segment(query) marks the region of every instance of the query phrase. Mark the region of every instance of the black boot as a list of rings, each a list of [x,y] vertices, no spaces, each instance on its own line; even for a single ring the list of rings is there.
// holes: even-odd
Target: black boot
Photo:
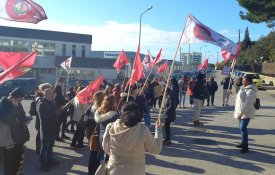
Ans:
[[[240,153],[242,153],[243,154],[248,152],[249,151],[248,144],[243,144],[243,146],[241,150],[240,149]]]

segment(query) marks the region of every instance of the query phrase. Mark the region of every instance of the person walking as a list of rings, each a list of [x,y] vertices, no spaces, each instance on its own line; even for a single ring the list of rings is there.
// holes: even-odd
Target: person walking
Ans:
[[[229,106],[228,103],[230,94],[232,94],[232,86],[234,83],[233,79],[232,79],[230,74],[226,76],[221,83],[222,86],[223,84],[223,93],[222,106]]]
[[[164,115],[163,115],[165,119],[164,127],[165,131],[165,138],[163,142],[163,145],[170,145],[171,143],[171,130],[170,128],[171,122],[174,122],[176,118],[176,110],[177,106],[176,105],[176,101],[174,95],[169,87],[168,89],[167,87],[166,98],[163,100],[165,100],[164,109]]]
[[[154,102],[154,89],[150,81],[149,80],[146,82],[145,89],[145,105],[146,111],[144,115],[144,119],[145,125],[149,127],[150,129],[151,123],[151,118],[150,111],[153,106]]]
[[[22,175],[23,166],[24,158],[24,143],[27,141],[25,136],[26,129],[24,131],[25,125],[29,124],[30,120],[26,116],[23,107],[21,103],[25,96],[24,91],[20,88],[15,88],[8,97],[2,97],[0,100],[0,150],[3,154],[3,159],[4,175]]]
[[[161,122],[157,119],[155,126],[155,136],[152,135],[148,127],[140,123],[142,120],[142,116],[140,116],[138,110],[138,106],[133,102],[129,102],[124,106],[123,111],[120,118],[113,123],[108,124],[105,132],[103,138],[103,143],[102,143],[104,151],[110,156],[107,165],[107,174],[112,175],[145,175],[145,152],[153,154],[159,154],[162,149],[162,129]]]
[[[194,126],[201,126],[203,125],[199,120],[200,115],[201,111],[201,109],[203,101],[204,100],[206,99],[208,95],[206,91],[205,78],[206,77],[202,74],[200,72],[197,76],[197,78],[195,84],[193,88],[193,93],[195,105],[194,122],[193,121]]]
[[[185,101],[185,99],[188,87],[188,80],[186,76],[185,75],[179,80],[178,85],[179,83],[179,91],[180,89],[179,96],[179,107],[182,108],[180,107],[184,108],[185,106],[184,107]]]
[[[54,166],[59,165],[60,162],[55,160],[53,156],[53,148],[55,141],[57,133],[58,124],[58,120],[56,115],[57,111],[57,108],[54,101],[54,93],[52,89],[53,88],[48,88],[43,91],[43,98],[39,104],[38,103],[37,110],[38,116],[40,120],[40,136],[41,142],[40,157],[40,161],[41,169],[44,171],[49,171],[50,166]]]
[[[209,79],[209,81],[207,83],[208,96],[207,99],[207,106],[209,106],[210,102],[211,99],[211,103],[212,107],[214,105],[215,93],[218,89],[218,86],[216,81],[214,81],[214,77],[212,75]]]
[[[243,86],[239,91],[237,95],[235,106],[234,117],[235,118],[239,120],[239,125],[241,136],[241,143],[235,147],[241,148],[240,153],[244,153],[248,152],[249,149],[248,144],[248,133],[247,128],[251,118],[252,119],[253,119],[255,114],[255,109],[254,105],[256,101],[257,93],[257,88],[255,84],[253,84],[253,78],[250,76],[245,76],[243,80]]]
[[[193,88],[195,84],[195,79],[196,78],[192,77],[189,82],[188,85],[188,93],[189,97],[190,107],[193,108],[194,106],[194,101],[193,94],[194,96],[193,92]]]

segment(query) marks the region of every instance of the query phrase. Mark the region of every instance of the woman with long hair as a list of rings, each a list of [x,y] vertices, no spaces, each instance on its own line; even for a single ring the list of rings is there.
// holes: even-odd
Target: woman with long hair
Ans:
[[[115,96],[111,95],[107,96],[105,96],[103,101],[101,107],[96,110],[94,117],[95,121],[99,124],[100,128],[100,143],[102,143],[103,135],[105,131],[107,125],[115,121],[119,118],[119,115],[117,111],[116,105],[116,101]],[[103,149],[102,151],[101,149],[101,157],[103,160],[104,153]],[[106,156],[105,158],[106,162],[108,160],[108,156]]]
[[[91,140],[90,140],[93,133],[96,129],[99,133],[99,129],[100,129],[98,125],[95,121],[94,118],[94,114],[97,109],[101,106],[104,98],[104,93],[101,91],[99,91],[95,93],[93,97],[93,105],[89,111],[88,112],[89,117],[86,128],[86,136],[88,140],[89,144]],[[90,175],[94,175],[95,173],[95,172],[100,164],[100,151],[98,151],[90,150],[90,153],[88,167],[88,174]]]

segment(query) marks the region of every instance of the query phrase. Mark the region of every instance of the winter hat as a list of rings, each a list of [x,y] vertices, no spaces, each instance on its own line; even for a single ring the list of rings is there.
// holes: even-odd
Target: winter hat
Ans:
[[[10,94],[10,96],[13,98],[21,98],[25,97],[25,94],[23,90],[19,87],[15,88]]]

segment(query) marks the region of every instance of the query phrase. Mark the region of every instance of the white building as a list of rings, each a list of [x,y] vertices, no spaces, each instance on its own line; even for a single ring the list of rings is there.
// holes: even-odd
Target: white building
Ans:
[[[189,53],[181,53],[180,56],[180,61],[182,64],[183,71],[191,71],[196,70],[198,65],[201,64],[202,58],[202,53],[198,52],[192,52],[192,54],[191,52],[189,56]]]

